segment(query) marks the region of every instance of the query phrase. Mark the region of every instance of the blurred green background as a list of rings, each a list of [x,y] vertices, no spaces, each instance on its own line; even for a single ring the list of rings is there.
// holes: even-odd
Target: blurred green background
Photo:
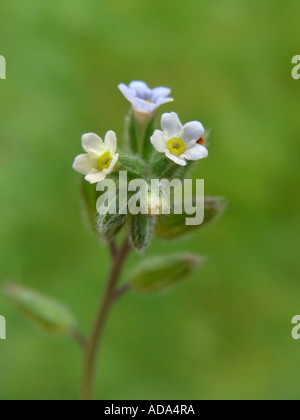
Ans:
[[[78,176],[71,167],[74,156],[81,152],[80,138],[82,133],[93,131],[103,136],[109,128],[121,135],[128,104],[116,88],[118,83],[140,78],[153,87],[159,85],[171,86],[176,103],[163,107],[163,111],[176,110],[184,122],[196,119],[212,130],[210,141],[210,158],[200,162],[194,176],[205,178],[207,194],[227,196],[230,201],[230,208],[218,223],[190,238],[171,243],[154,241],[149,254],[188,250],[209,256],[208,264],[196,276],[167,295],[157,298],[144,298],[134,294],[127,295],[113,311],[106,334],[98,374],[97,397],[103,399],[298,399],[300,395],[300,343],[291,339],[291,318],[300,313],[299,238],[299,101],[300,83],[291,78],[291,58],[299,53],[299,24],[300,4],[298,0],[226,0],[166,0],[20,1],[2,0],[0,4],[0,53],[7,59],[7,80],[0,80],[0,187],[1,191],[0,228],[0,281],[14,280],[66,302],[77,315],[81,330],[88,332],[109,265],[108,253],[82,223]],[[72,342],[51,339],[36,332],[0,295],[0,313],[7,319],[7,341],[0,341],[0,399],[77,399],[83,358]],[[127,271],[138,257],[132,256]]]

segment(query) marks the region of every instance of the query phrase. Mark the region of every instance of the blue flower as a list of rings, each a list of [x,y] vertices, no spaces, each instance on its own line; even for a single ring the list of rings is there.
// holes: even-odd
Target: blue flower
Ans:
[[[145,82],[139,81],[133,81],[127,87],[125,84],[121,84],[118,86],[120,90],[126,99],[131,103],[133,108],[136,115],[141,117],[146,116],[152,117],[160,105],[171,102],[175,99],[168,97],[171,92],[171,89],[164,87],[159,87],[152,89],[149,88]]]

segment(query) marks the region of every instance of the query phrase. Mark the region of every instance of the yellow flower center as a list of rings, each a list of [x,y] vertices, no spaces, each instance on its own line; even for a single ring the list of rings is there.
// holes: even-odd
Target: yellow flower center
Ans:
[[[109,168],[110,165],[112,160],[112,156],[111,156],[110,152],[106,152],[100,156],[98,160],[98,166],[100,170],[103,170]]]
[[[172,154],[178,157],[182,155],[185,152],[186,148],[185,144],[184,143],[181,139],[177,138],[173,138],[167,141],[167,147],[171,154]]]

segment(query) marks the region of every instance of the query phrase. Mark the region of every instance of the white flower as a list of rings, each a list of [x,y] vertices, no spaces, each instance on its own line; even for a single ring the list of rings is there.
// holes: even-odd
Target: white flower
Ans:
[[[159,87],[152,89],[149,88],[145,82],[139,81],[133,81],[127,86],[124,84],[119,84],[119,88],[122,93],[125,97],[132,105],[135,113],[139,116],[153,116],[158,107],[163,104],[173,101],[173,98],[168,97],[171,92],[171,89],[164,87]]]
[[[203,125],[199,122],[189,122],[183,126],[178,116],[175,112],[162,114],[161,124],[163,131],[156,130],[151,138],[151,142],[157,151],[161,153],[165,153],[166,156],[177,164],[183,166],[187,164],[186,160],[190,160],[195,161],[208,157],[208,150],[203,146],[204,142],[203,136],[205,132]]]
[[[119,154],[116,153],[117,149],[117,141],[116,134],[112,131],[110,131],[106,134],[104,142],[100,137],[93,133],[89,133],[82,136],[82,145],[87,154],[82,154],[76,157],[73,164],[73,169],[82,174],[85,175],[85,179],[92,184],[102,181],[112,172],[119,159]]]

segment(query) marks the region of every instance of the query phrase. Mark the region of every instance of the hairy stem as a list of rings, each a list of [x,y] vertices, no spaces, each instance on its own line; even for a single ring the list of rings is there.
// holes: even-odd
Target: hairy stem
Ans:
[[[117,286],[122,269],[130,252],[130,246],[129,239],[127,238],[116,256],[112,268],[102,302],[101,302],[92,333],[87,345],[85,354],[86,354],[84,373],[82,388],[82,400],[91,400],[93,397],[93,392],[95,377],[98,351],[102,340],[106,324],[112,305],[115,301],[114,296],[115,290]]]

